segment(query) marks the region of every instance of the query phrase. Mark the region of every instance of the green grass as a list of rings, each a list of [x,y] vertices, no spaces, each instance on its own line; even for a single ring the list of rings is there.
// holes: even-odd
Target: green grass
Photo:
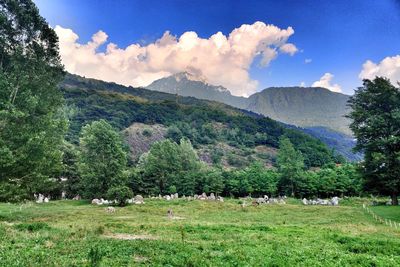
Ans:
[[[299,201],[289,200],[289,204],[241,208],[237,200],[229,200],[223,203],[195,201],[189,202],[181,200],[173,201],[147,200],[145,205],[133,205],[123,208],[118,208],[116,213],[106,213],[103,206],[93,206],[83,201],[58,201],[41,204],[28,204],[22,205],[0,204],[0,266],[252,266],[400,266],[400,231],[375,222],[372,217],[364,212],[357,200],[349,200],[347,204],[338,207],[302,206]],[[167,218],[167,209],[172,209],[177,219],[172,220]],[[137,236],[143,239],[126,240]]]
[[[371,208],[373,212],[375,212],[377,215],[386,219],[389,219],[400,223],[400,206],[372,206]]]

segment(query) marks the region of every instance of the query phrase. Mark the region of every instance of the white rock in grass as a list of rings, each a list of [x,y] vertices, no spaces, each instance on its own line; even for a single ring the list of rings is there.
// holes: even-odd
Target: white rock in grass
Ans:
[[[35,195],[36,199],[36,203],[43,203],[44,199],[44,196],[42,194],[38,194],[37,198]]]
[[[335,206],[339,205],[339,198],[335,196],[335,198],[334,196],[331,200],[332,205]]]
[[[143,196],[140,195],[136,195],[134,198],[134,204],[144,204],[144,200]]]
[[[113,207],[108,207],[104,209],[106,210],[105,211],[108,213],[113,213],[117,210]]]
[[[96,205],[102,205],[102,204],[101,200],[97,199],[93,199],[91,202],[91,204]]]
[[[215,200],[216,199],[214,193],[211,193],[209,197],[207,198],[210,200]]]

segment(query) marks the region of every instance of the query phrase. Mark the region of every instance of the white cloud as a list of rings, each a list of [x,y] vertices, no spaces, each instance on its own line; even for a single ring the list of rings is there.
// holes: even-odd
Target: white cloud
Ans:
[[[235,95],[247,96],[255,92],[259,82],[250,78],[249,69],[255,58],[260,57],[260,65],[265,67],[281,53],[292,55],[298,51],[295,45],[287,42],[288,38],[294,33],[293,28],[281,29],[273,25],[268,25],[262,22],[256,22],[250,25],[245,24],[235,29],[227,36],[218,32],[207,39],[201,38],[194,32],[185,32],[179,37],[173,36],[168,30],[159,40],[144,46],[138,43],[132,44],[125,48],[120,48],[115,44],[111,42],[107,44],[105,52],[97,52],[98,48],[107,42],[108,35],[102,30],[94,34],[91,41],[86,44],[78,43],[79,36],[71,30],[56,26],[55,30],[59,37],[61,59],[67,71],[84,76],[135,86],[145,86],[157,79],[179,72],[189,70],[205,76],[211,84],[222,85],[229,89]]]
[[[306,84],[303,80],[300,84],[300,87],[306,87]]]
[[[391,80],[391,81],[395,86],[400,80],[400,54],[392,57],[387,57],[377,64],[368,59],[363,65],[363,68],[359,75],[359,79],[373,79],[377,76],[382,76],[387,78]]]
[[[279,50],[284,53],[289,53],[287,54],[294,55],[297,51],[298,53],[298,51],[297,47],[293,44],[289,43],[287,43],[285,44],[281,46],[280,46]]]
[[[334,92],[341,92],[341,86],[340,86],[337,84],[331,84],[331,82],[334,76],[330,73],[325,73],[320,79],[319,81],[315,81],[312,85],[312,87],[322,87]]]
[[[308,64],[312,62],[312,59],[306,58],[308,59],[305,59],[304,63],[305,61],[305,64]]]

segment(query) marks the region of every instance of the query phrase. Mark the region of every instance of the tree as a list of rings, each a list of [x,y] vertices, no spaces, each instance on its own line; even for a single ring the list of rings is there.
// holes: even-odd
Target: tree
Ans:
[[[63,105],[63,97],[57,86],[63,76],[63,69],[59,56],[57,35],[54,31],[39,14],[38,8],[29,0],[1,0],[0,5],[0,187],[8,188],[7,191],[14,191],[23,198],[33,198],[33,193],[42,192],[58,173],[61,169],[62,154],[60,149],[67,126],[67,122],[60,109]]]
[[[127,202],[127,200],[132,198],[133,197],[133,193],[131,189],[127,186],[114,186],[116,187],[111,187],[107,192],[107,198],[111,200],[116,200],[119,206],[124,207],[122,206],[126,206]]]
[[[294,196],[296,189],[296,181],[300,176],[304,168],[304,160],[301,152],[295,150],[290,140],[286,137],[281,137],[279,144],[279,150],[277,160],[278,169],[281,176],[280,184],[284,191],[289,193]]]
[[[204,193],[215,193],[216,195],[220,194],[223,190],[224,189],[224,185],[222,173],[220,170],[216,169],[206,169],[201,172],[200,171],[201,175],[197,178],[199,178],[198,182],[202,185],[202,189],[201,192],[199,190],[198,193],[206,192]]]
[[[201,164],[197,155],[188,139],[182,138],[179,145],[169,139],[153,144],[149,152],[140,159],[139,168],[143,170],[143,182],[146,188],[146,193],[151,194],[170,193],[170,189],[176,189],[177,192],[181,194],[189,194],[194,191],[195,181],[195,176],[192,174],[197,172],[200,168]]]
[[[68,179],[65,183],[64,190],[66,191],[67,197],[71,198],[75,196],[79,193],[80,189],[80,179],[79,175],[78,166],[79,153],[78,148],[74,145],[65,141],[62,149],[63,153],[63,157],[62,160],[63,164],[63,168],[60,175],[63,178]]]
[[[252,189],[252,193],[257,194],[255,195],[261,196],[265,194],[272,195],[276,193],[277,189],[278,176],[276,171],[274,170],[264,168],[260,162],[255,162],[245,169],[245,172],[248,178],[247,178],[250,184]]]
[[[358,88],[347,104],[353,109],[348,116],[352,120],[350,127],[357,139],[356,151],[364,152],[364,160],[361,172],[365,179],[367,189],[373,192],[384,194],[390,194],[393,205],[398,205],[398,201],[397,197],[400,191],[400,89],[392,85],[387,78],[377,77],[373,80],[364,80],[362,87]]]
[[[81,179],[82,194],[86,198],[101,197],[105,197],[108,190],[112,187],[126,185],[127,181],[125,172],[127,163],[127,153],[125,152],[121,135],[117,132],[114,129],[109,123],[104,120],[100,120],[84,126],[81,132],[80,145],[80,154],[78,166]]]

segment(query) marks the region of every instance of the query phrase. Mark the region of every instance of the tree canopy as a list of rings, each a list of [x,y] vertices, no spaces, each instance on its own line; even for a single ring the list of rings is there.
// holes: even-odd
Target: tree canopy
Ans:
[[[366,185],[367,189],[373,192],[391,195],[393,204],[397,206],[398,202],[397,197],[400,191],[400,89],[392,85],[387,78],[378,77],[373,80],[364,80],[362,87],[358,88],[353,96],[349,99],[349,105],[352,109],[348,117],[352,119],[350,127],[357,139],[356,150],[364,152],[365,158],[361,170],[366,180]]]
[[[89,198],[98,197],[96,198],[105,197],[109,189],[117,186],[126,185],[127,181],[125,172],[127,163],[127,154],[124,148],[121,135],[113,129],[111,125],[104,120],[100,120],[87,125],[83,127],[80,140],[80,158],[78,166],[81,179],[83,196]]]
[[[60,60],[58,49],[58,39],[56,34],[53,30],[40,15],[35,5],[29,0],[1,0],[0,5],[0,190],[1,199],[10,199],[9,195],[18,195],[21,199],[33,198],[33,192],[46,192],[48,185],[61,169],[61,147],[67,124],[62,112],[63,97],[57,86],[63,76],[63,70]]]

